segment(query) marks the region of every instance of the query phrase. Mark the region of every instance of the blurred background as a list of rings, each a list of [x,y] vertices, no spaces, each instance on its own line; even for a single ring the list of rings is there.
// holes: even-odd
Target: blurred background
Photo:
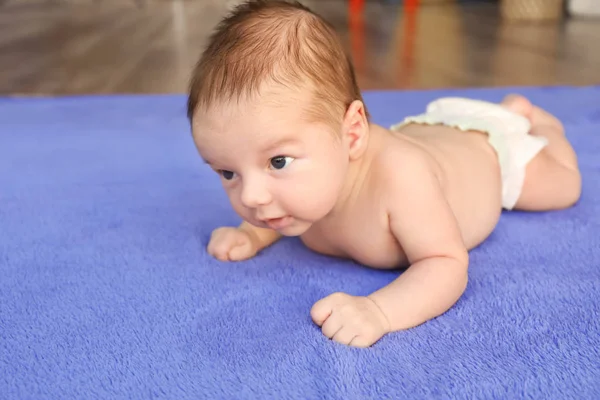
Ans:
[[[355,62],[359,83],[363,89],[416,89],[507,86],[582,85],[600,84],[600,0],[304,0],[303,3],[322,15],[334,25]],[[191,70],[216,23],[237,1],[217,0],[0,0],[0,95],[50,95],[128,93],[182,93],[186,91]]]

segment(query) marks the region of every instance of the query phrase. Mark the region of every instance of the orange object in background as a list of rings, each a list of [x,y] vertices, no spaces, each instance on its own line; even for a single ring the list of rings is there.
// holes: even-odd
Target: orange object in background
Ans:
[[[355,14],[362,11],[364,7],[364,4],[365,0],[349,0],[350,12],[351,14]]]
[[[402,49],[400,52],[400,59],[398,71],[399,74],[397,80],[398,84],[402,87],[412,87],[414,78],[415,54],[415,41],[417,33],[417,12],[418,0],[410,2],[416,4],[405,4],[405,11],[403,15],[403,44]]]
[[[404,4],[405,10],[410,12],[416,10],[419,4],[420,0],[404,0]]]
[[[414,69],[415,59],[414,54],[415,40],[417,28],[417,9],[421,0],[404,0],[403,5],[402,25],[404,30],[402,48],[399,52],[399,64],[397,81],[401,87],[411,87],[414,76]],[[365,4],[365,0],[349,0],[348,27],[349,26],[351,53],[357,73],[362,73],[365,68],[365,60],[366,56],[365,45],[365,25],[363,9]]]
[[[361,9],[351,7],[349,14],[349,28],[351,47],[351,53],[356,70],[362,72],[365,67],[365,33],[364,16]],[[356,5],[357,8],[360,5]]]

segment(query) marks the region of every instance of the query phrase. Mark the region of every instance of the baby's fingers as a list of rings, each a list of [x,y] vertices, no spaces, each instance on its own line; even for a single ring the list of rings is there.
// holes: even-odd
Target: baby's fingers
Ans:
[[[322,331],[323,335],[330,339],[334,338],[339,332],[344,330],[344,325],[339,313],[333,312],[325,321],[322,325]]]
[[[358,339],[358,335],[355,330],[348,326],[344,326],[336,332],[336,334],[331,338],[335,341],[342,344],[347,345],[352,344],[353,340]]]
[[[332,313],[333,306],[329,300],[328,302],[328,298],[324,298],[315,303],[311,309],[310,313],[312,319],[317,326],[322,326],[323,324]]]
[[[363,335],[356,335],[348,344],[353,347],[365,348],[369,347],[377,341],[367,337]]]
[[[208,253],[214,257],[222,261],[229,261],[229,253],[235,242],[234,238],[228,237],[218,237],[209,242],[207,249]]]
[[[330,295],[316,302],[311,309],[311,317],[317,326],[322,326],[323,324],[331,314],[334,308],[348,300],[350,296],[344,293],[338,292]]]
[[[251,243],[248,241],[243,244],[238,245],[230,249],[228,253],[228,257],[230,261],[239,261],[244,260],[250,258],[255,255]]]

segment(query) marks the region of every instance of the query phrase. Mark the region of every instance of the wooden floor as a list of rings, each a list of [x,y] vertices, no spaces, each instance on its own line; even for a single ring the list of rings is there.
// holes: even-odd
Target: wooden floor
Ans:
[[[346,0],[309,0],[304,2],[329,19],[336,27],[355,61],[360,85],[365,89],[467,87],[520,85],[583,85],[600,84],[600,20],[568,19],[562,22],[540,25],[506,23],[500,18],[497,3],[422,6],[417,14],[403,13],[402,7],[371,0],[362,14],[349,13]],[[0,94],[46,95],[104,93],[180,93],[186,90],[190,71],[206,41],[207,35],[232,1],[220,0],[137,0],[0,0]]]

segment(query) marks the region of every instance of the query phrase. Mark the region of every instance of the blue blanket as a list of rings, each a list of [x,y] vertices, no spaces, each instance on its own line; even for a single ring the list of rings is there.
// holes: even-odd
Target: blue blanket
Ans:
[[[584,186],[581,202],[569,210],[545,213],[505,212],[490,239],[471,253],[470,280],[466,293],[448,313],[417,328],[387,335],[370,349],[353,349],[325,339],[308,315],[313,302],[335,291],[365,295],[395,279],[399,271],[375,271],[351,262],[310,253],[297,239],[286,238],[248,262],[221,263],[208,256],[205,249],[211,231],[219,225],[239,223],[217,179],[196,154],[185,116],[185,96],[103,96],[25,99],[0,98],[0,397],[4,399],[71,399],[330,398],[349,399],[600,398],[600,87],[576,88],[558,87],[516,89],[562,118],[580,159]],[[455,91],[369,92],[365,97],[375,121],[387,126],[407,115],[421,112],[429,100],[444,95],[457,95],[497,101],[512,89],[476,89]]]

